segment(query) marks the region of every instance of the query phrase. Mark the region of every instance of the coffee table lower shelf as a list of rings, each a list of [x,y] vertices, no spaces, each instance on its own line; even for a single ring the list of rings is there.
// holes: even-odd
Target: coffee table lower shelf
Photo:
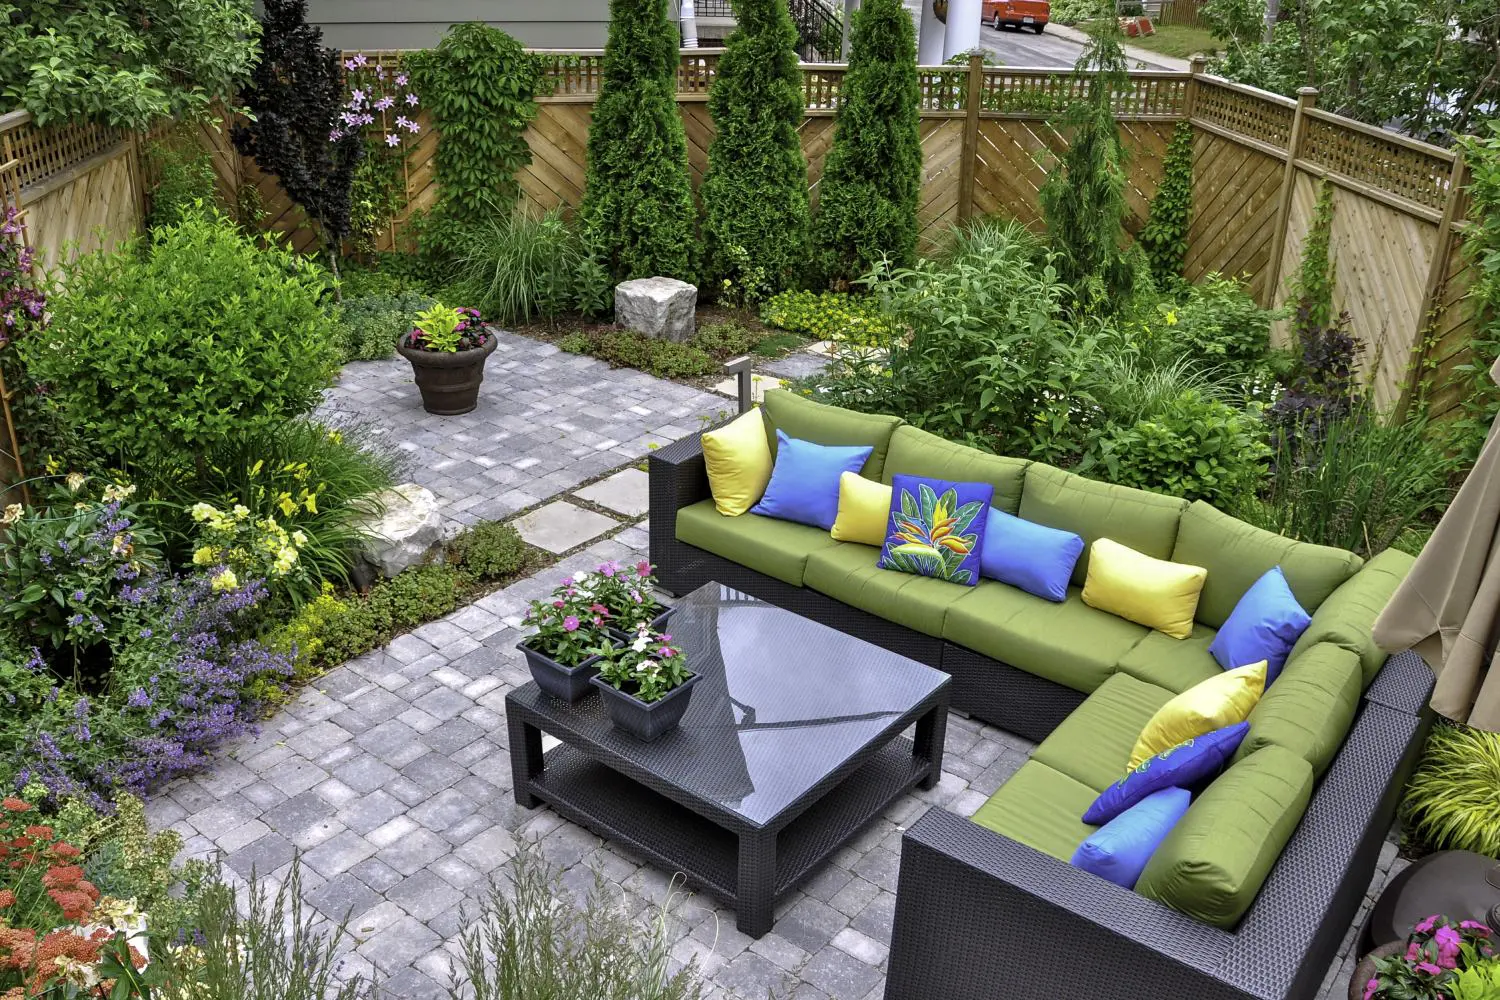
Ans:
[[[610,840],[626,845],[670,872],[681,872],[691,885],[736,908],[738,929],[756,938],[766,934],[774,922],[774,908],[834,852],[895,801],[929,776],[934,763],[913,755],[913,741],[900,736],[874,754],[865,764],[780,829],[733,832],[563,743],[544,754],[542,771],[527,782],[524,792],[551,805],[558,813]]]

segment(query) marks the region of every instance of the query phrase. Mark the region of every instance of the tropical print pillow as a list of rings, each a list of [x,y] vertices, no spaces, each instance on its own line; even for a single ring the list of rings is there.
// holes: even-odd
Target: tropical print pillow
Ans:
[[[959,483],[906,475],[893,476],[891,506],[886,539],[878,566],[882,568],[939,579],[972,587],[979,581],[982,543],[994,487],[981,483]]]

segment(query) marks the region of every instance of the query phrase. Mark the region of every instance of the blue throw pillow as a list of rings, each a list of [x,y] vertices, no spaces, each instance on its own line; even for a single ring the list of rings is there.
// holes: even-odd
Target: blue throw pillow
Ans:
[[[1240,722],[1185,741],[1146,760],[1123,778],[1103,791],[1082,817],[1085,823],[1096,825],[1107,823],[1156,791],[1173,786],[1190,787],[1216,775],[1234,753],[1249,730],[1249,722]]]
[[[775,518],[816,526],[826,531],[831,529],[837,517],[840,477],[845,472],[858,472],[872,453],[872,447],[825,446],[789,437],[778,429],[778,450],[770,480],[761,499],[749,512]]]
[[[1279,565],[1268,571],[1243,595],[1209,647],[1210,652],[1226,671],[1267,660],[1267,685],[1279,674],[1292,648],[1309,625],[1311,618],[1295,598]]]
[[[1079,535],[1028,521],[991,507],[989,511],[982,553],[981,574],[1054,602],[1064,602],[1071,576],[1084,547],[1084,541]]]
[[[1191,793],[1184,788],[1170,787],[1154,792],[1095,832],[1078,847],[1070,861],[1074,866],[1097,875],[1128,889],[1133,888],[1153,853],[1191,805]]]
[[[993,497],[993,486],[981,483],[959,483],[907,475],[893,476],[892,497],[886,540],[878,566],[884,568],[971,586],[978,583],[986,519],[984,515]]]

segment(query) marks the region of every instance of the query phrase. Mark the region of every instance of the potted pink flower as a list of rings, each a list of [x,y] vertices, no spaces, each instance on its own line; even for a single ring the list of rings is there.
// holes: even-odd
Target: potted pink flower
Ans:
[[[399,340],[397,349],[412,365],[425,411],[440,415],[457,415],[469,412],[475,408],[487,358],[497,348],[498,340],[484,323],[478,309],[456,308],[438,304],[418,315],[415,327]]]
[[[1468,970],[1496,960],[1492,929],[1484,923],[1471,920],[1456,920],[1440,915],[1432,915],[1415,924],[1405,946],[1389,945],[1366,956],[1356,970],[1350,988],[1351,1000],[1450,1000],[1454,995],[1453,985]]]
[[[601,691],[613,725],[648,743],[677,726],[687,709],[693,686],[702,676],[689,671],[681,648],[672,644],[672,636],[655,631],[649,624],[641,624],[631,640],[604,653],[599,663],[598,673],[590,682]]]
[[[542,690],[555,697],[571,702],[577,701],[589,692],[589,681],[599,670],[602,657],[610,653],[616,643],[609,630],[610,615],[586,579],[565,578],[550,597],[532,602],[523,624],[537,630],[518,643],[534,679]]]

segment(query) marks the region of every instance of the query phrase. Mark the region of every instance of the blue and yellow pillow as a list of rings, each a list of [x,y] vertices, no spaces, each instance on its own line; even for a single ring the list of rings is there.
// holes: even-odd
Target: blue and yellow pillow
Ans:
[[[1149,758],[1101,793],[1084,814],[1083,821],[1092,825],[1107,823],[1150,795],[1168,787],[1190,787],[1216,775],[1232,756],[1249,731],[1249,723],[1242,721],[1184,741]]]
[[[979,582],[983,539],[994,486],[982,483],[959,483],[907,475],[894,475],[887,535],[878,566],[884,568],[971,586]]]

